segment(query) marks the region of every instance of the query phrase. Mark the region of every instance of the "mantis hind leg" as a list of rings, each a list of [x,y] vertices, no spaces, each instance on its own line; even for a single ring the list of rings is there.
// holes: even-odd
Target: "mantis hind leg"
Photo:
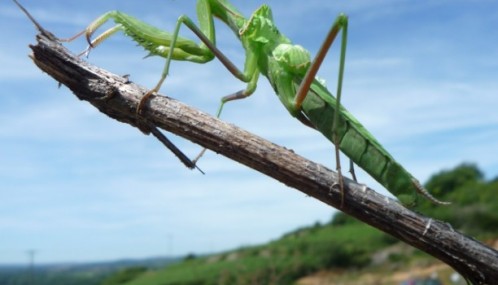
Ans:
[[[339,153],[340,145],[340,138],[337,133],[339,120],[339,115],[341,108],[340,101],[341,99],[345,60],[347,40],[347,33],[348,19],[346,15],[340,14],[336,19],[331,28],[313,61],[306,73],[300,85],[296,94],[295,105],[296,109],[300,109],[303,102],[307,95],[312,83],[315,79],[317,73],[329,49],[339,32],[342,30],[341,46],[339,68],[337,88],[336,99],[336,108],[332,128],[332,141],[334,141],[336,162],[336,168],[339,178],[339,185],[341,192],[341,208],[344,203],[344,181],[341,170],[341,166]]]

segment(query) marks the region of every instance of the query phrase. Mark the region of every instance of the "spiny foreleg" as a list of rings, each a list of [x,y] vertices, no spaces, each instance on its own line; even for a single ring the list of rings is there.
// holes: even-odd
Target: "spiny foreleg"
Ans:
[[[90,25],[82,31],[71,37],[70,38],[60,39],[61,42],[70,42],[78,38],[84,34],[89,46],[77,56],[83,55],[88,56],[89,52],[105,40],[123,28],[121,24],[118,24],[110,28],[99,35],[95,39],[91,39],[92,36],[98,28],[107,22],[108,20],[116,18],[119,12],[115,11],[109,11],[90,23]]]

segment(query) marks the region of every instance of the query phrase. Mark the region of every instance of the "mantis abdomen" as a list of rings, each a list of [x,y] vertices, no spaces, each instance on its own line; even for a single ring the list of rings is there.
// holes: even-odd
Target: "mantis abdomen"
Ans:
[[[338,118],[336,133],[339,142],[340,150],[349,157],[352,161],[363,169],[377,181],[398,198],[404,205],[414,205],[417,197],[417,192],[433,202],[437,204],[446,205],[450,203],[440,201],[435,198],[406,170],[397,162],[393,158],[361,124],[345,109],[341,106]],[[334,141],[333,121],[335,117],[336,107],[336,100],[323,88],[314,84],[303,103],[302,110],[313,126],[332,142]],[[319,91],[321,95],[314,93]]]

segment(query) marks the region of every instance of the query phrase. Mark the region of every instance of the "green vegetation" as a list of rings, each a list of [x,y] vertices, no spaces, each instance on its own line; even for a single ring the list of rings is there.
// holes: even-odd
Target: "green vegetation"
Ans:
[[[388,238],[382,233],[370,227],[366,227],[356,222],[347,225],[333,226],[329,225],[325,226],[316,225],[312,227],[300,229],[286,235],[280,239],[272,242],[267,245],[244,248],[234,251],[202,258],[190,258],[181,263],[170,266],[163,270],[155,271],[150,271],[133,281],[125,284],[133,285],[150,284],[279,284],[289,284],[300,277],[324,268],[359,268],[369,264],[371,252],[395,242],[393,239]]]
[[[498,177],[485,182],[482,172],[474,164],[462,164],[451,170],[442,171],[432,176],[426,184],[427,188],[438,197],[441,196],[448,201],[452,201],[453,205],[449,207],[435,207],[423,200],[418,210],[427,215],[448,222],[456,229],[463,232],[468,235],[483,239],[492,238],[498,236],[498,196]]]
[[[404,252],[396,252],[388,255],[384,262],[390,270],[421,260],[426,263],[432,259],[423,253],[400,243],[395,239],[342,213],[338,213],[327,225],[316,224],[312,226],[299,229],[285,235],[277,240],[261,246],[249,247],[206,257],[197,257],[191,254],[184,261],[160,270],[150,270],[139,275],[132,281],[124,284],[128,285],[219,284],[291,284],[301,277],[323,270],[379,270],[379,265],[372,262],[373,256],[384,249],[396,247],[407,248]],[[453,205],[446,207],[436,207],[423,199],[417,210],[429,216],[449,222],[456,229],[478,238],[484,239],[498,236],[498,198],[498,178],[488,182],[484,181],[482,172],[473,164],[463,164],[451,170],[440,172],[432,176],[425,186],[437,197],[446,201],[452,201]],[[414,253],[408,256],[405,252]]]
[[[123,269],[124,264],[119,266],[115,265],[104,270],[103,266],[94,265],[87,268],[57,273],[47,270],[36,273],[37,284],[94,285],[153,285],[194,284],[198,285],[219,284],[295,284],[296,280],[317,272],[333,275],[333,280],[340,280],[341,284],[374,284],[360,278],[377,274],[384,276],[392,276],[394,272],[414,266],[424,267],[435,264],[435,259],[343,213],[338,213],[325,226],[319,223],[295,230],[265,245],[248,247],[209,256],[187,255],[183,260],[158,269],[155,263],[129,264],[127,269]],[[435,206],[421,198],[417,210],[431,217],[449,222],[455,229],[482,240],[498,238],[498,177],[485,182],[482,172],[473,164],[462,164],[451,170],[442,171],[432,176],[425,186],[437,197],[446,201],[452,201],[452,205],[447,207]],[[26,268],[22,268],[16,273],[0,271],[0,284],[28,284]],[[452,271],[448,268],[439,275],[447,281]],[[379,284],[399,284],[399,281],[384,281]]]
[[[139,266],[141,267],[131,267],[120,271],[112,275],[105,279],[102,283],[102,285],[116,285],[125,283],[133,280],[140,275],[146,271],[148,271],[146,267]]]

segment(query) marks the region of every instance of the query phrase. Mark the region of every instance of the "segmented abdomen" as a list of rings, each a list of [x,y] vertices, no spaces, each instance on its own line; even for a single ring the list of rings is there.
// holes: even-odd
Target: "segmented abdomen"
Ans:
[[[398,163],[393,158],[367,130],[345,109],[342,107],[337,124],[337,134],[339,138],[340,146],[341,151],[345,154],[356,164],[363,169],[405,204],[414,204],[416,199],[417,192],[437,204],[447,204],[449,203],[439,201],[427,192],[413,176]],[[322,96],[315,94],[315,91],[310,91],[303,103],[302,110],[315,127],[332,142],[334,133],[332,128],[336,109],[336,101],[323,87],[314,85],[316,92],[324,92]]]

